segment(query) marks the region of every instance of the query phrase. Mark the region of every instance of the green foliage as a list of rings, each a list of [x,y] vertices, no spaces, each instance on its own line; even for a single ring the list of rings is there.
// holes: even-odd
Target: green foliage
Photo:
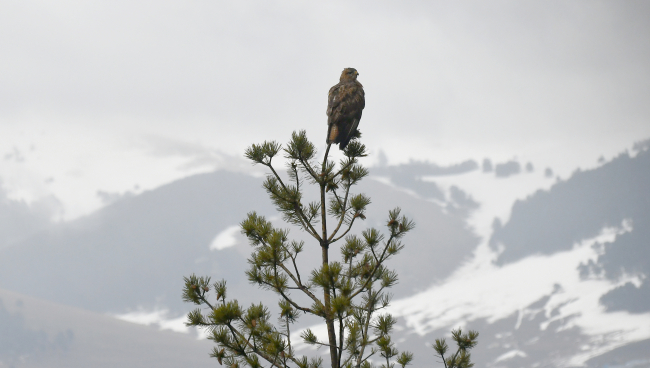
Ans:
[[[368,170],[359,163],[359,158],[367,156],[366,147],[358,141],[359,134],[349,142],[338,165],[328,158],[329,145],[320,163],[316,161],[317,152],[304,131],[295,132],[285,147],[273,141],[250,145],[244,155],[254,163],[266,166],[270,171],[262,185],[285,222],[296,226],[314,238],[313,246],[321,247],[322,264],[306,276],[300,274],[298,257],[306,243],[290,239],[289,230],[277,227],[262,216],[250,211],[240,224],[242,233],[247,237],[253,250],[248,260],[249,267],[245,272],[250,282],[279,296],[277,326],[271,323],[269,310],[261,304],[242,309],[236,300],[227,300],[226,280],[210,284],[210,277],[185,277],[183,300],[207,308],[189,312],[186,325],[205,328],[216,345],[210,356],[229,367],[288,367],[311,368],[322,367],[323,359],[296,355],[292,343],[295,339],[291,329],[302,313],[308,313],[322,318],[328,329],[328,338],[324,341],[307,328],[298,335],[304,343],[328,349],[331,367],[373,367],[371,359],[380,359],[383,367],[407,366],[414,359],[411,353],[398,351],[390,336],[396,321],[390,314],[378,314],[389,305],[391,296],[386,290],[399,282],[397,274],[386,267],[386,262],[405,247],[400,241],[414,227],[414,223],[402,215],[399,208],[389,211],[385,235],[375,228],[365,229],[360,236],[349,234],[355,222],[366,218],[365,214],[371,201],[365,194],[351,194],[352,188],[368,175]],[[309,203],[302,201],[306,184],[318,186],[320,199]],[[278,175],[273,160],[281,151],[286,162],[286,177]],[[329,260],[330,245],[340,241],[341,262]],[[472,347],[466,344],[449,362],[469,362],[469,355],[463,352]],[[306,305],[291,297],[290,292],[302,293],[310,302]]]
[[[453,354],[445,358],[448,348],[448,346],[445,339],[436,339],[435,343],[432,347],[437,352],[437,357],[441,358],[443,363],[446,368],[469,368],[475,365],[471,363],[469,350],[476,346],[479,333],[471,330],[463,335],[462,329],[458,328],[457,330],[452,330],[452,339],[457,343],[457,351]]]

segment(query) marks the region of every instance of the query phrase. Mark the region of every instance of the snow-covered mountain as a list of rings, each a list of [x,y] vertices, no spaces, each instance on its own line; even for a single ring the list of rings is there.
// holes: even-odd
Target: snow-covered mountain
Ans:
[[[382,227],[388,210],[400,206],[418,225],[405,239],[406,247],[391,264],[401,277],[391,309],[400,321],[396,338],[401,348],[412,350],[416,356],[415,366],[435,366],[431,342],[457,326],[480,330],[479,344],[472,354],[478,366],[501,367],[650,366],[650,202],[650,143],[637,144],[634,150],[563,179],[552,177],[552,171],[535,169],[533,163],[472,161],[444,167],[422,161],[394,166],[383,164],[370,169],[372,177],[358,187],[373,199],[365,226]],[[260,300],[274,305],[276,297],[249,286],[244,275],[249,247],[236,228],[247,212],[254,210],[279,222],[258,177],[226,171],[192,176],[140,194],[123,197],[91,215],[66,223],[46,223],[38,214],[5,198],[0,213],[10,219],[14,210],[26,225],[13,231],[0,248],[0,289],[141,323],[158,323],[159,327],[183,331],[182,316],[191,306],[181,303],[182,277],[192,273],[227,279],[231,295],[245,305]],[[18,310],[7,315],[20,316],[29,324],[31,315]],[[40,366],[26,354],[24,366]],[[0,349],[0,361],[6,361],[9,352]],[[74,337],[78,325],[71,324],[69,329]],[[309,249],[304,255],[307,265],[311,262]],[[73,348],[77,338],[64,342]]]

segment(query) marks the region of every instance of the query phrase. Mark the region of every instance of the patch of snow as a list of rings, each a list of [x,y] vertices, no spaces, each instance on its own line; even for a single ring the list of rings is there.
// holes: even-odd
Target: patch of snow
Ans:
[[[627,276],[615,282],[605,279],[581,279],[576,267],[581,263],[597,257],[599,252],[592,245],[597,243],[612,242],[619,235],[631,230],[630,222],[624,221],[619,228],[603,228],[599,236],[576,243],[571,250],[548,255],[531,256],[516,262],[499,267],[492,262],[499,254],[489,248],[486,241],[478,247],[472,260],[463,265],[446,280],[419,294],[393,302],[388,311],[397,317],[403,317],[408,328],[421,335],[440,329],[447,329],[451,327],[463,327],[469,320],[485,319],[490,324],[502,319],[519,310],[520,316],[537,312],[527,310],[528,306],[545,296],[551,296],[543,310],[548,320],[540,326],[541,331],[548,327],[552,321],[561,321],[560,330],[576,326],[585,334],[593,337],[594,342],[589,351],[576,354],[566,365],[581,365],[588,359],[634,341],[650,338],[650,313],[636,314],[625,312],[606,313],[604,307],[600,305],[599,298],[608,291],[631,280],[637,276]],[[551,316],[553,310],[557,315]]]
[[[218,234],[214,239],[210,245],[209,250],[220,250],[237,245],[239,240],[236,236],[240,230],[240,225],[235,225],[227,228]]]
[[[510,359],[517,357],[527,357],[526,353],[520,350],[512,350],[510,351],[505,353],[499,356],[494,362],[498,362]]]
[[[152,311],[148,311],[141,309],[137,310],[137,311],[114,315],[115,318],[132,323],[143,325],[157,325],[160,330],[169,330],[181,333],[189,333],[189,328],[185,325],[186,317],[184,316],[173,318],[168,318],[169,311],[165,309],[155,309]]]
[[[480,204],[479,208],[472,211],[467,221],[476,234],[484,239],[489,239],[492,233],[492,225],[496,217],[503,223],[508,221],[512,207],[516,200],[522,200],[536,191],[549,189],[556,181],[545,177],[541,172],[523,173],[505,178],[496,177],[493,172],[485,173],[480,170],[475,170],[461,175],[447,176],[423,176],[422,181],[433,182],[449,197],[450,187],[456,186],[465,192]]]
[[[185,325],[187,318],[185,315],[180,317],[171,319],[164,319],[159,321],[158,324],[161,330],[170,330],[176,332],[185,333],[189,333],[189,327]]]
[[[394,183],[392,181],[389,177],[379,176],[369,176],[368,179],[374,180],[391,188],[399,192],[401,192],[418,199],[425,199],[415,191],[406,187],[401,186]],[[434,199],[427,199],[427,201],[435,203],[444,206],[445,202]],[[443,210],[444,212],[444,207]]]

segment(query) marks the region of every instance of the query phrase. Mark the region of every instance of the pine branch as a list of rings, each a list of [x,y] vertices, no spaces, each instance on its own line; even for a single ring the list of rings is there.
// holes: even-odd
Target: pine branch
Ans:
[[[345,190],[345,194],[342,206],[341,212],[340,219],[337,226],[334,230],[331,235],[328,239],[328,242],[333,243],[341,238],[347,234],[351,228],[354,218],[343,235],[335,240],[333,242],[332,240],[335,236],[339,230],[346,217],[347,213],[347,206],[350,187],[349,184]]]
[[[217,303],[210,303],[207,297],[209,278],[187,277],[183,295],[185,301],[207,306],[212,313],[204,315],[200,308],[188,313],[188,324],[212,330],[210,337],[222,350],[215,348],[211,355],[232,368],[241,366],[261,367],[260,358],[274,367],[320,368],[322,358],[295,357],[292,344],[291,325],[301,312],[322,317],[327,326],[328,342],[321,341],[308,329],[300,335],[306,343],[329,348],[331,368],[352,367],[371,368],[370,358],[379,352],[387,367],[409,364],[413,354],[398,351],[391,340],[390,333],[395,321],[389,314],[377,314],[388,306],[392,295],[385,291],[397,283],[397,273],[386,268],[385,262],[404,247],[398,240],[415,226],[396,209],[389,212],[387,241],[375,228],[363,232],[363,238],[349,235],[358,218],[365,219],[365,211],[371,200],[363,194],[351,195],[351,188],[368,175],[368,170],[358,163],[360,157],[366,156],[365,146],[357,141],[361,134],[356,134],[343,151],[345,158],[336,163],[329,158],[331,144],[327,145],[322,161],[317,162],[315,146],[307,139],[305,131],[292,133],[292,139],[285,148],[273,141],[249,147],[244,154],[256,164],[263,164],[269,171],[263,186],[285,221],[297,227],[315,239],[321,248],[321,267],[313,270],[307,282],[302,281],[297,258],[303,247],[304,242],[288,241],[289,230],[276,228],[269,221],[253,212],[241,223],[242,231],[255,249],[249,259],[250,268],[246,271],[249,281],[280,296],[280,315],[277,328],[270,323],[268,310],[262,304],[254,305],[243,311],[235,301],[226,301],[225,280],[214,284]],[[319,186],[319,200],[302,205],[305,182]],[[285,154],[288,179],[284,181],[274,167],[273,158],[283,149]],[[329,262],[329,246],[344,238],[346,243],[340,246],[343,262]],[[310,306],[301,306],[291,297],[292,290],[300,290],[314,303]],[[468,345],[459,339],[464,348],[451,358],[459,362],[469,362]],[[333,231],[329,235],[327,228],[328,213]],[[316,288],[322,291],[322,299],[317,297]],[[314,229],[320,220],[322,229]]]
[[[321,241],[321,238],[313,227],[300,207],[300,203],[290,199],[284,199],[285,201],[293,203],[295,213],[299,216],[297,216],[300,220],[302,228],[318,240]],[[288,190],[286,185],[283,182],[281,178],[272,166],[270,164],[266,166],[269,167],[277,180],[285,191]]]
[[[322,306],[322,304],[320,300],[307,288],[298,281],[288,270],[284,264],[279,264],[279,265],[283,270],[289,274],[292,279],[296,284],[301,291],[302,291],[308,296],[316,303],[321,306]],[[296,307],[299,309],[315,314],[315,312],[310,309],[306,310]],[[288,300],[290,298],[284,297]]]

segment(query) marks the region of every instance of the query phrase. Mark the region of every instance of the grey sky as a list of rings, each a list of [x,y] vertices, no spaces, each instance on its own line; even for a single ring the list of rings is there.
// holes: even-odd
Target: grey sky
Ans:
[[[372,152],[383,149],[393,163],[415,158],[444,163],[487,157],[500,160],[517,157],[533,161],[537,167],[553,166],[558,172],[593,163],[602,154],[611,155],[650,135],[650,4],[643,1],[428,2],[412,1],[299,2],[295,1],[142,1],[80,2],[2,1],[0,21],[0,147],[3,154],[16,145],[49,150],[41,160],[57,160],[35,170],[45,177],[77,172],[80,176],[99,165],[106,165],[107,177],[92,180],[93,191],[101,182],[132,174],[121,170],[129,156],[151,154],[150,142],[176,140],[179,145],[196,144],[198,153],[208,149],[239,156],[248,144],[266,139],[285,141],[292,130],[305,129],[316,142],[324,141],[326,95],[344,67],[357,67],[368,99],[360,127]],[[148,178],[129,178],[128,185],[147,183]],[[0,170],[8,184],[16,170]]]

